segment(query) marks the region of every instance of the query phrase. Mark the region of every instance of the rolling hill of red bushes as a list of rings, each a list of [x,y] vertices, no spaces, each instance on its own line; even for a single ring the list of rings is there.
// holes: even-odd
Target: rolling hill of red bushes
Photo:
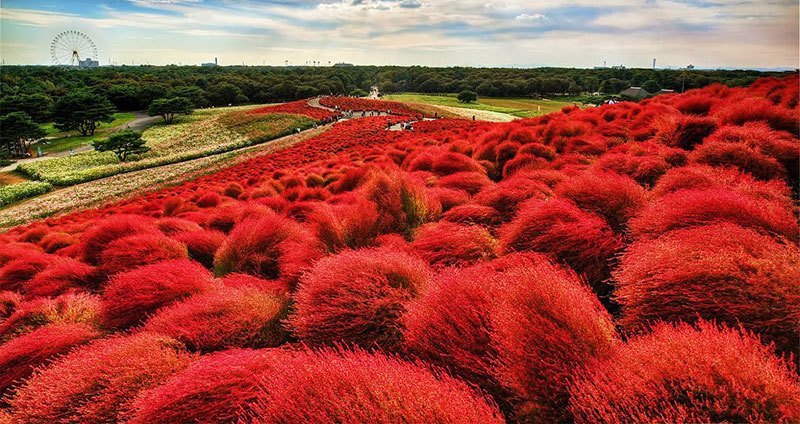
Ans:
[[[386,117],[347,120],[311,140],[189,182],[102,207],[15,228],[0,236],[0,417],[19,422],[379,422],[799,422],[800,382],[797,369],[800,334],[800,234],[797,211],[800,111],[797,78],[763,79],[744,89],[716,85],[675,95],[585,109],[570,107],[552,115],[500,124],[446,119],[416,123],[413,131],[385,131]],[[307,104],[295,103],[263,111],[304,113]]]

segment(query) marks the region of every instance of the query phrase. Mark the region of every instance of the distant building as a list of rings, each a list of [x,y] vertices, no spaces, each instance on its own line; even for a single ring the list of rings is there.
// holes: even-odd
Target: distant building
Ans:
[[[640,87],[629,87],[618,94],[621,96],[637,99],[645,98],[652,94]]]
[[[201,66],[206,67],[213,67],[218,66],[218,61],[216,57],[213,63],[209,62],[210,63],[202,63]]]
[[[87,57],[86,59],[78,61],[80,67],[85,68],[94,68],[99,66],[99,61],[95,60],[91,60],[93,59]]]
[[[340,62],[333,65],[335,67],[352,67],[355,66],[351,63],[348,63]]]
[[[675,93],[675,90],[667,89],[661,89],[657,92],[653,94],[655,95],[668,94]]]

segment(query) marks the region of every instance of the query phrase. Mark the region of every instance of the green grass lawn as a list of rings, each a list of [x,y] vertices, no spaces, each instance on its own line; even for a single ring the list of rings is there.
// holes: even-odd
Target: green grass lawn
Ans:
[[[560,110],[564,106],[574,104],[570,101],[559,99],[506,98],[479,97],[477,102],[469,103],[462,103],[457,100],[456,94],[436,95],[413,93],[383,95],[382,99],[406,102],[412,102],[464,108],[504,113],[518,117],[525,118],[542,115]]]
[[[41,124],[48,136],[57,137],[46,141],[48,144],[41,144],[42,152],[46,154],[49,153],[61,152],[77,148],[81,146],[90,144],[94,140],[107,137],[110,130],[128,123],[135,119],[135,115],[131,112],[120,112],[113,115],[113,121],[109,123],[100,123],[93,136],[80,136],[77,131],[67,132],[61,132],[51,123]]]

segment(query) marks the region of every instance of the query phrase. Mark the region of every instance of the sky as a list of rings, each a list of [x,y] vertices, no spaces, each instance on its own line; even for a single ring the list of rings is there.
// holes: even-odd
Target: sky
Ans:
[[[584,67],[620,65],[649,68],[656,57],[658,67],[683,67],[691,63],[700,68],[798,68],[798,0],[329,0],[325,1],[189,0],[0,0],[0,56],[5,64],[52,64],[50,46],[55,35],[68,30],[83,32],[95,42],[101,64],[197,64],[218,59],[220,65],[272,65],[347,62],[362,65],[398,65],[534,67],[541,66]]]

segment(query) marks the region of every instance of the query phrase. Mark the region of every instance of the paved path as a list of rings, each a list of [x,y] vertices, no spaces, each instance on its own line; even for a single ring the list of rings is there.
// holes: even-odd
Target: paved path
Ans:
[[[85,145],[68,151],[56,152],[39,157],[35,157],[20,159],[10,165],[0,169],[0,172],[9,172],[15,170],[19,164],[34,162],[59,157],[67,156],[73,154],[89,151],[94,148],[90,145]],[[126,128],[137,131],[142,131],[163,119],[159,116],[151,117],[140,111],[133,112],[136,118],[126,124],[111,128],[108,132],[118,131]],[[33,146],[37,145],[34,142]]]

